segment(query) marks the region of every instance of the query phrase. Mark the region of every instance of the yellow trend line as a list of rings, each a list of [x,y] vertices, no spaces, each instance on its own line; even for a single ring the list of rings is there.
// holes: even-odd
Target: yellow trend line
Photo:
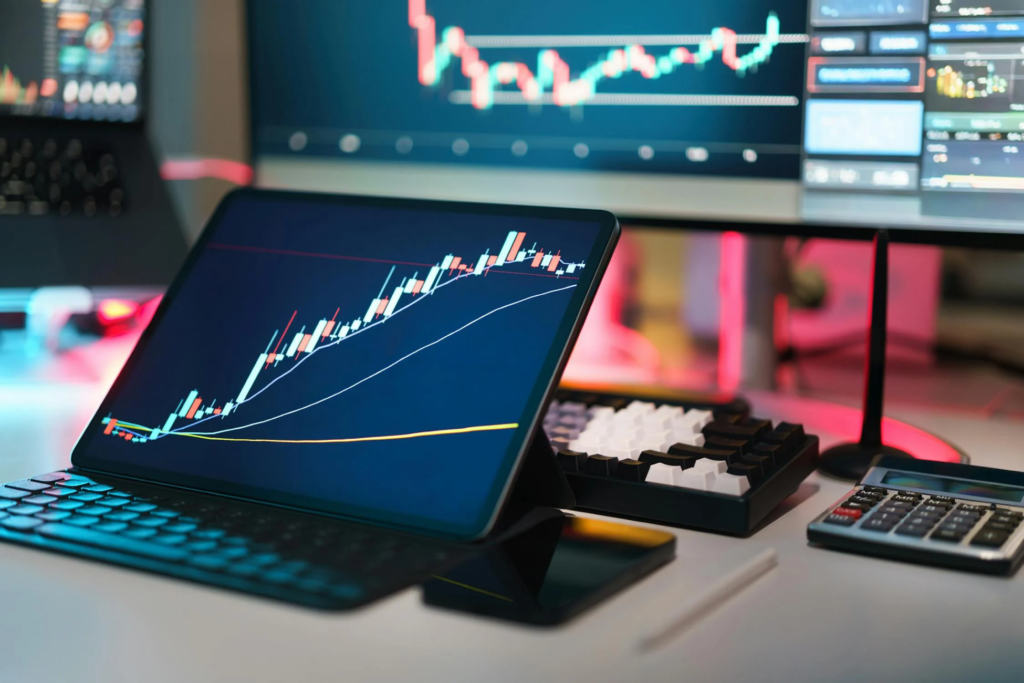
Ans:
[[[208,436],[183,432],[168,432],[167,435],[181,436],[214,441],[297,444],[322,444],[363,442],[397,440],[456,434],[516,429],[519,425],[515,423],[502,424],[430,431],[393,435],[339,439],[300,440],[278,439],[251,439]]]
[[[512,598],[496,593],[492,592],[463,583],[444,577],[437,575],[432,575],[432,578],[475,592],[505,601],[509,602],[513,602]]]

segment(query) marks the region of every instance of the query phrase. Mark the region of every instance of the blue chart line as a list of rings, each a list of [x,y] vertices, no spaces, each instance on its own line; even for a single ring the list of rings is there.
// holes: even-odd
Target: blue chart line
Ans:
[[[493,309],[438,339],[417,349],[346,388],[304,406],[258,421],[221,430],[201,432],[191,430],[213,419],[234,415],[238,408],[257,398],[279,381],[289,375],[315,354],[385,323],[388,319],[414,306],[442,288],[470,277],[488,275],[496,268],[511,264],[520,264],[529,270],[494,271],[575,280],[571,274],[586,267],[585,263],[573,263],[562,260],[560,252],[522,246],[526,233],[509,232],[502,248],[493,256],[488,249],[473,263],[450,254],[430,268],[421,279],[419,271],[404,279],[388,294],[388,287],[395,273],[395,266],[391,268],[377,298],[373,299],[365,314],[347,323],[337,322],[338,309],[330,320],[322,319],[309,330],[304,325],[289,339],[288,335],[297,313],[293,314],[284,331],[276,330],[248,376],[237,398],[220,405],[214,400],[206,403],[195,389],[179,404],[161,427],[147,427],[133,422],[121,421],[109,416],[103,420],[104,433],[139,443],[158,440],[168,436],[212,436],[251,428],[306,410],[341,395],[498,312],[540,297],[570,290],[578,285],[572,284],[529,296]],[[292,365],[253,392],[254,385],[262,372],[287,360],[292,360]],[[173,427],[177,420],[188,420],[185,424]]]

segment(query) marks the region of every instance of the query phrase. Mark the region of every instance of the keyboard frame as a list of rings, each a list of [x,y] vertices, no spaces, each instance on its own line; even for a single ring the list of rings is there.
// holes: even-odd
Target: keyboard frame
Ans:
[[[654,483],[629,481],[579,472],[564,472],[577,500],[576,510],[659,524],[743,536],[753,534],[761,522],[787,498],[798,490],[801,483],[818,467],[819,438],[808,434],[798,453],[741,497]],[[710,401],[694,397],[663,392],[655,395],[635,393],[613,393],[572,387],[561,389],[555,397],[561,401],[569,400],[587,403],[590,394],[618,399],[637,400],[650,400],[686,408],[711,410],[716,416],[739,415],[744,418],[750,417],[750,406],[741,398],[725,397]]]
[[[908,487],[895,487],[881,482],[889,471],[909,472],[1019,486],[1024,485],[1024,474],[975,466],[889,458],[881,458],[851,492],[831,505],[808,526],[807,536],[810,543],[830,548],[884,558],[997,575],[1012,575],[1024,561],[1024,524],[1020,525],[1000,548],[973,546],[966,544],[981,528],[991,512],[986,513],[962,542],[957,544],[860,529],[861,524],[871,513],[864,514],[854,525],[847,527],[823,522],[830,514],[853,494],[868,486],[895,491],[908,491],[925,495],[943,495],[955,498],[958,504],[992,504],[1024,512],[1024,504]]]

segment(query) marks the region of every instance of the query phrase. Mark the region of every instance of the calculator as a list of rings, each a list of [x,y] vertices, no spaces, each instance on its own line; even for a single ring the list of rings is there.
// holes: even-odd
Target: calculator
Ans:
[[[888,558],[993,574],[1012,574],[1019,565],[1024,552],[1024,473],[969,465],[932,462],[882,456],[877,460],[854,489],[812,522],[808,528],[808,541],[822,546]]]

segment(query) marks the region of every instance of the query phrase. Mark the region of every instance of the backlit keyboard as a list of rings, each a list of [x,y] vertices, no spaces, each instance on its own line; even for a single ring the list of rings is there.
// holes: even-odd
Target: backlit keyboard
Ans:
[[[101,147],[87,146],[77,139],[65,140],[0,137],[0,215],[54,215],[119,216],[125,207],[125,194],[119,179],[120,171],[113,152]]]
[[[359,605],[418,582],[467,554],[457,546],[378,528],[222,498],[71,471],[46,474],[0,486],[0,539],[110,562],[318,608],[341,609]]]
[[[698,406],[677,401],[646,401],[619,395],[563,392],[550,407],[543,423],[576,496],[579,509],[656,522],[740,534],[749,534],[770,511],[798,488],[800,482],[815,469],[818,450],[818,437],[808,436],[801,425],[748,417],[744,406],[731,403]]]

